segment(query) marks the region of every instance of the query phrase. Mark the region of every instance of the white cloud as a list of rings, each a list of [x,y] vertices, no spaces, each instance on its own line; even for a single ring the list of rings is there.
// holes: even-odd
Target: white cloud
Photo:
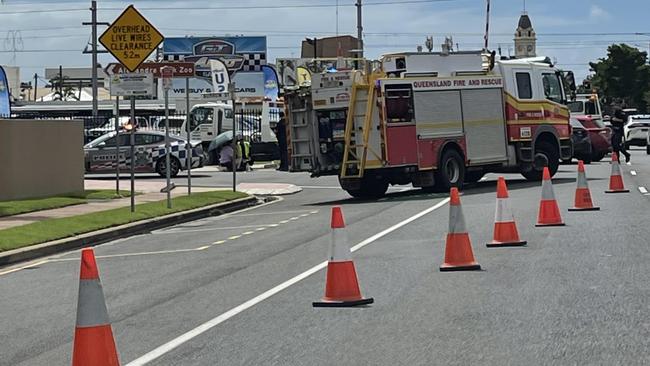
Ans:
[[[607,11],[595,4],[593,4],[590,9],[590,19],[595,20],[605,19],[609,19],[610,15]]]

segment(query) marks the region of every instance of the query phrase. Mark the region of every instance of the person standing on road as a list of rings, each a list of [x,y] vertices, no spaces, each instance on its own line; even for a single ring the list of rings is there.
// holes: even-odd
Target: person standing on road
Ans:
[[[623,111],[620,107],[616,107],[614,111],[613,115],[611,119],[612,133],[611,141],[612,145],[612,149],[617,155],[620,160],[620,154],[623,153],[626,159],[626,163],[630,163],[630,154],[626,149],[625,144],[623,141],[624,127],[627,117]]]
[[[279,120],[277,124],[276,131],[276,136],[278,141],[278,145],[280,158],[280,166],[277,170],[284,171],[288,171],[288,150],[286,134],[286,121],[285,117],[284,112],[280,111],[279,114]]]

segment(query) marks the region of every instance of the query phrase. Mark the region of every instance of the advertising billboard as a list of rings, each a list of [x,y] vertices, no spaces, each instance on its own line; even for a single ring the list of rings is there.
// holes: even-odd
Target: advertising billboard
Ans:
[[[263,67],[267,64],[266,56],[267,48],[266,37],[260,36],[248,37],[243,36],[239,37],[173,37],[165,39],[163,45],[163,56],[166,61],[173,61],[194,62],[196,77],[190,79],[190,98],[201,98],[201,93],[212,92],[212,69],[210,60],[217,60],[224,64],[232,80],[236,85],[236,91],[239,97],[265,97],[265,76]],[[185,80],[175,79],[170,94],[170,98],[185,98]]]

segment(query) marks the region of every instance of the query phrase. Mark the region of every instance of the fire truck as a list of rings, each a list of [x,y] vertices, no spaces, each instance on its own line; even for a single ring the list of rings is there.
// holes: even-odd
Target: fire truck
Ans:
[[[453,186],[461,188],[465,182],[476,182],[487,172],[518,172],[530,180],[541,180],[544,166],[548,166],[552,175],[556,173],[560,159],[569,159],[572,153],[567,95],[576,89],[572,73],[559,72],[547,58],[500,60],[495,54],[478,52],[400,53],[384,55],[373,69],[366,67],[366,71],[349,71],[312,75],[312,86],[286,92],[285,99],[288,115],[291,171],[310,171],[313,176],[338,174],[341,187],[354,197],[370,198],[383,196],[390,185],[409,185],[435,191],[446,191]]]

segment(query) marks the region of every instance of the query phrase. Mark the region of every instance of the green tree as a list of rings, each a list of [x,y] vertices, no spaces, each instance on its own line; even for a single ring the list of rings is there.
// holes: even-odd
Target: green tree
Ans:
[[[634,107],[643,112],[647,111],[650,100],[648,96],[650,91],[650,65],[647,65],[647,53],[625,44],[614,44],[608,47],[607,58],[601,58],[596,62],[590,63],[590,67],[595,73],[592,80],[592,84],[607,103],[623,104],[629,107]]]

